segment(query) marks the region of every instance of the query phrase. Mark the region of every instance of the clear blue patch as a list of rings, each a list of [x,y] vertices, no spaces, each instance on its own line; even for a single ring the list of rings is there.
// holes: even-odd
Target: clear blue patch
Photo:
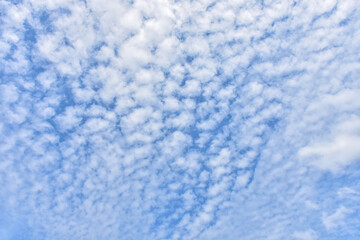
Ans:
[[[24,25],[25,30],[24,37],[25,42],[29,44],[30,45],[34,44],[35,42],[36,44],[36,32],[32,26],[27,22],[25,22]]]

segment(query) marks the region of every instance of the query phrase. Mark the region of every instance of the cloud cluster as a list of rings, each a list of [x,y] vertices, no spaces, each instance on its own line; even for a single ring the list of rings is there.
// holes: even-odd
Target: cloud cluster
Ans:
[[[328,0],[316,4],[309,0],[289,1],[274,0],[260,1],[174,1],[170,0],[132,1],[65,0],[40,1],[1,1],[0,32],[0,181],[0,211],[0,233],[10,239],[21,239],[22,233],[28,239],[283,239],[291,236],[295,239],[337,239],[360,235],[358,222],[355,217],[360,210],[356,203],[360,190],[359,181],[360,108],[359,89],[360,13],[355,0],[338,1]]]

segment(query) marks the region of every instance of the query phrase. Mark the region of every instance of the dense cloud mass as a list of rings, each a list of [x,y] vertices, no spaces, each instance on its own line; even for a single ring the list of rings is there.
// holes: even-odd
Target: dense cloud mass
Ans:
[[[360,8],[357,0],[221,0],[217,1],[165,0],[0,0],[0,240],[80,239],[152,239],[157,240],[202,239],[277,240],[360,239],[360,39]]]

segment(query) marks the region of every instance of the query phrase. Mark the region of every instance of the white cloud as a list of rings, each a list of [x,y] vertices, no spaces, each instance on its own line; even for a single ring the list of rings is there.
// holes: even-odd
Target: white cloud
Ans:
[[[333,134],[326,134],[327,138],[313,143],[312,144],[301,149],[299,152],[300,157],[307,159],[312,164],[320,168],[320,169],[329,170],[335,172],[342,170],[342,168],[347,166],[359,160],[360,152],[359,146],[360,142],[360,119],[354,116],[348,120],[341,123],[334,127]]]
[[[80,123],[82,119],[81,114],[82,111],[81,108],[77,107],[67,107],[65,110],[65,112],[63,114],[56,117],[57,123],[62,131],[65,131],[73,129],[75,127],[79,126]]]
[[[99,118],[92,118],[88,120],[87,120],[84,126],[90,132],[96,132],[108,129],[110,124],[109,123],[109,122],[103,119]]]
[[[353,211],[343,206],[340,206],[334,213],[329,215],[325,213],[322,216],[322,222],[324,226],[325,226],[327,230],[332,230],[335,228],[342,226],[346,224],[346,219],[347,215],[351,214]]]
[[[6,103],[12,103],[17,101],[19,96],[18,91],[15,85],[11,84],[9,85],[1,84],[3,85],[0,85],[1,96],[1,100]]]
[[[295,239],[304,240],[314,240],[318,239],[316,232],[310,229],[311,230],[303,231],[305,232],[300,232],[298,231],[293,234],[293,236]]]
[[[45,89],[47,90],[50,89],[53,83],[56,82],[56,74],[55,76],[54,72],[49,71],[41,73],[37,77],[37,79],[44,88]]]

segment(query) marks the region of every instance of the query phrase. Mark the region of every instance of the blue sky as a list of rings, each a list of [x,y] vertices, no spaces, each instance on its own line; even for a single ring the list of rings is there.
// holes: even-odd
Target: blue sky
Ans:
[[[89,239],[209,240],[214,239],[247,240],[335,240],[360,239],[360,29],[360,9],[357,0],[261,0],[192,1],[188,0],[82,0],[20,0],[16,1],[0,0],[0,240]]]

